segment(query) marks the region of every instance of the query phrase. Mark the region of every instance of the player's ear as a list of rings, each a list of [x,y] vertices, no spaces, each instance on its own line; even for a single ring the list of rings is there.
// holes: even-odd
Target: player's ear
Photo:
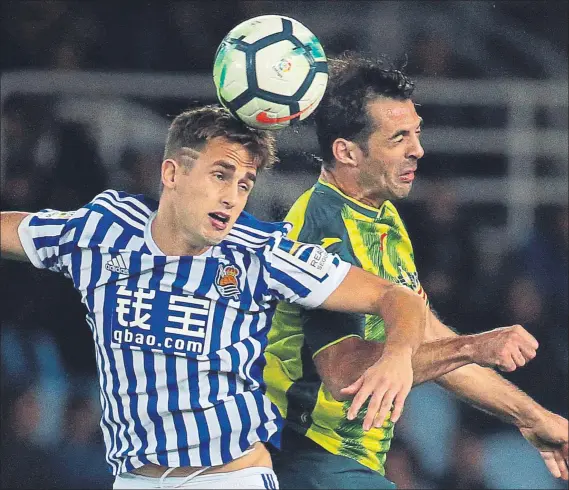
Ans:
[[[176,178],[176,174],[180,171],[179,164],[175,160],[171,159],[166,159],[162,162],[161,169],[161,180],[163,187],[171,189],[175,187]]]
[[[351,166],[357,166],[357,155],[356,153],[357,145],[351,141],[343,138],[337,138],[332,144],[332,149],[334,157],[337,162]]]

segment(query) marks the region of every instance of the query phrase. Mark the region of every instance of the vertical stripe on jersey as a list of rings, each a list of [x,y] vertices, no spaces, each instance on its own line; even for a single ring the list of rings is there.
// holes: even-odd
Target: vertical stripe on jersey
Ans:
[[[215,405],[215,413],[219,422],[221,430],[221,435],[219,439],[221,453],[224,460],[228,460],[232,459],[232,455],[230,451],[231,439],[231,425],[227,409],[224,403],[219,404]]]
[[[148,394],[146,391],[146,378],[140,374],[144,372],[144,353],[141,351],[130,351],[132,362],[133,372],[138,374],[135,378],[135,387],[137,395],[135,404],[131,404],[131,413],[135,421],[135,431],[140,440],[138,449],[136,454],[138,458],[142,463],[147,464],[151,462],[146,455],[149,447],[155,447],[156,441],[152,425],[147,429],[141,422],[140,418],[142,413],[145,413],[146,409]]]
[[[132,452],[137,455],[140,460],[146,464],[151,462],[144,455],[145,443],[148,439],[147,431],[141,423],[140,419],[141,397],[139,393],[143,393],[143,388],[139,378],[131,376],[128,380],[127,392],[128,396],[129,419],[134,422],[134,431],[136,435],[135,442]],[[135,372],[138,367],[138,362],[140,358],[140,352],[127,349],[123,349],[121,353],[123,357],[123,362],[127,372]],[[127,470],[130,471],[135,468],[127,465]]]
[[[187,446],[187,436],[184,421],[180,412],[178,390],[178,384],[176,356],[158,356],[163,362],[165,377],[161,377],[166,384],[167,389],[158,391],[158,397],[159,401],[158,406],[160,413],[170,412],[173,416],[164,418],[164,429],[166,437],[165,446],[167,450],[168,466],[179,466],[183,465],[181,461],[182,455],[174,449]],[[163,270],[161,282],[156,289],[160,289],[168,291],[172,291],[172,286],[178,275],[178,262],[168,262],[167,257],[156,257],[160,266]],[[186,454],[185,460],[190,459]]]
[[[196,417],[195,418],[200,441],[207,441],[210,439],[210,435],[206,420],[202,410],[199,409],[199,398],[200,394],[199,385],[199,375],[197,363],[189,361],[187,364],[188,378],[190,381],[190,389],[196,393],[197,398],[195,398],[196,407],[192,414]],[[202,466],[211,466],[211,459],[206,447],[203,443],[199,445],[199,454],[200,458],[198,463],[195,465]]]
[[[247,408],[248,416],[248,420],[252,427],[257,427],[256,431],[257,439],[266,440],[261,437],[266,436],[267,432],[265,428],[261,427],[262,423],[263,416],[260,411],[263,405],[258,400],[259,396],[263,396],[259,389],[251,392],[246,393],[246,395],[251,395],[244,397]],[[249,441],[250,445],[255,439]]]
[[[102,343],[98,337],[97,328],[95,322],[92,317],[92,310],[89,303],[84,287],[90,283],[93,270],[92,250],[87,249],[81,254],[73,254],[71,262],[71,274],[73,282],[76,288],[82,292],[82,300],[89,308],[89,312],[86,317],[87,322],[92,332],[95,343],[95,353],[98,366],[103,366],[104,360],[102,359],[101,348]],[[100,401],[103,413],[100,423],[106,447],[110,449],[113,445],[111,441],[113,430],[104,414],[109,412],[110,409],[105,394],[106,379],[105,381],[102,368],[99,373],[101,386],[100,393]],[[119,470],[119,464],[110,457],[110,453],[107,449],[105,456],[107,462],[113,473]]]
[[[111,347],[104,349],[102,357],[107,359],[113,385],[112,392],[116,401],[117,413],[114,417],[122,421],[122,428],[117,430],[117,436],[128,442],[128,447],[122,449],[123,453],[132,453],[140,450],[141,442],[145,436],[145,432],[141,425],[135,412],[133,417],[133,410],[136,410],[136,400],[130,398],[128,404],[121,401],[131,393],[136,393],[136,382],[126,378],[131,365],[132,353],[126,353],[118,348],[115,352]],[[123,248],[130,238],[130,233],[117,223],[113,222],[107,231],[104,240],[116,248]],[[116,281],[119,277],[118,272],[110,272],[100,266],[102,279],[106,277],[108,282]],[[115,305],[109,302],[105,294],[103,306],[103,315],[108,315],[108,311]],[[131,426],[137,436],[133,442],[129,434]],[[101,331],[102,336],[111,335],[111,331]],[[122,470],[132,470],[131,464]],[[112,401],[109,402],[109,409],[115,405]],[[136,267],[136,259],[135,261],[129,265]],[[95,247],[97,257],[99,254],[99,249]],[[125,415],[125,411],[130,412]]]
[[[155,390],[156,406],[156,411],[154,415],[157,421],[157,446],[156,451],[159,464],[176,467],[180,465],[178,453],[176,450],[176,442],[174,422],[172,417],[162,415],[168,413],[168,408],[169,396],[167,383],[174,382],[173,387],[176,387],[176,381],[172,379],[167,370],[167,360],[170,356],[161,356],[154,356],[155,380],[156,392]]]
[[[110,406],[113,411],[113,419],[118,421],[116,440],[120,443],[116,447],[115,457],[122,457],[126,454],[131,454],[134,449],[134,444],[129,432],[130,428],[135,423],[125,411],[131,407],[122,401],[127,395],[128,381],[121,349],[114,349],[110,347],[112,327],[110,324],[108,330],[102,330],[101,335],[109,337],[104,339],[106,347],[101,351],[108,364],[108,381],[112,387],[107,393],[110,401]],[[102,311],[94,310],[103,317],[99,319],[99,325],[103,325],[103,318],[112,318],[115,305],[114,296],[107,297],[105,288],[98,288],[94,291],[95,307],[102,304]],[[123,247],[131,234],[114,222],[107,230],[106,235],[100,230],[100,236],[105,235],[104,242],[112,243],[114,247]],[[90,244],[89,248],[93,249],[93,258],[97,260],[98,264],[97,268],[100,272],[100,281],[107,282],[112,278],[117,279],[119,273],[108,271],[104,268],[101,249]],[[106,220],[98,226],[97,231],[107,225]],[[93,286],[88,289],[93,290]],[[103,298],[98,298],[100,294]]]
[[[101,387],[99,395],[103,413],[101,418],[100,425],[103,433],[103,437],[107,450],[105,453],[105,458],[110,468],[111,473],[115,474],[120,471],[120,465],[115,459],[111,459],[111,449],[114,445],[111,440],[113,430],[106,417],[105,414],[109,412],[108,400],[105,395],[105,387],[106,381],[102,380],[104,376],[100,375],[101,381]],[[101,347],[96,342],[95,347],[95,353],[97,365],[102,367],[103,361],[101,354]],[[96,332],[96,326],[94,321],[87,315],[86,320],[93,332]]]
[[[273,405],[267,397],[263,395],[259,395],[259,400],[261,401],[263,410],[262,411],[263,416],[262,418],[263,422],[263,426],[267,433],[264,437],[268,439],[268,433],[274,433],[281,430],[282,426],[282,419],[279,412],[275,405]],[[260,440],[265,440],[264,438]]]
[[[194,295],[200,297],[205,297],[209,291],[213,284],[217,273],[217,262],[214,260],[207,260],[206,258],[205,267],[202,273],[201,280],[199,281],[199,285],[196,289]]]
[[[185,420],[181,412],[179,402],[179,397],[183,392],[182,387],[185,368],[184,364],[188,361],[176,356],[166,356],[166,369],[168,386],[175,386],[175,388],[169,390],[168,405],[168,410],[172,413],[174,428],[174,433],[173,435],[176,439],[176,446],[178,449],[178,466],[189,466],[190,464],[188,445],[188,438]]]
[[[187,359],[176,356],[167,356],[166,363],[167,383],[169,387],[168,410],[172,413],[174,428],[179,457],[179,466],[190,466],[188,431],[186,427],[186,422],[182,414],[179,401],[181,396],[189,398],[189,385],[183,382],[186,375],[186,369]],[[173,290],[177,291],[182,289],[190,270],[189,261],[181,261],[178,263],[169,263],[164,266],[166,272],[171,272],[172,281],[162,285],[165,290]]]
[[[140,415],[141,402],[139,393],[143,393],[144,391],[137,376],[127,376],[126,383],[126,392],[122,397],[128,397],[128,418],[132,425],[136,437],[132,448],[130,448],[130,452],[138,455],[140,460],[146,464],[150,462],[144,455],[148,442],[148,432],[141,423],[139,413]],[[112,351],[120,368],[121,361],[124,368],[124,373],[133,373],[140,372],[137,368],[140,362],[140,351],[134,351],[130,349],[121,349],[120,347]],[[127,269],[135,271],[140,270],[141,264],[141,257],[136,254],[131,254],[129,258],[129,263]],[[136,288],[137,280],[137,275],[133,274],[128,277],[126,286],[128,290],[132,290]],[[124,248],[126,239],[130,240],[127,236],[121,237],[115,242],[115,246],[119,249]],[[126,470],[131,472],[134,467],[127,459]],[[119,275],[116,271],[111,274]]]
[[[221,360],[218,352],[230,342],[231,338],[231,331],[227,328],[222,328],[222,325],[233,325],[234,318],[237,314],[237,310],[228,309],[226,304],[219,304],[215,310],[211,328],[219,331],[209,333],[212,340],[210,341],[210,362],[209,371],[207,375],[209,383],[209,391],[208,400],[213,409],[206,409],[206,416],[215,414],[217,420],[213,421],[214,426],[220,425],[220,439],[214,443],[219,443],[223,459],[231,458],[231,453],[229,452],[230,440],[230,424],[225,405],[216,403],[219,398],[219,393],[227,393],[227,382],[224,378],[223,374],[220,375],[221,367]]]
[[[166,447],[166,433],[164,425],[164,420],[160,415],[160,411],[167,407],[167,399],[163,399],[168,393],[159,396],[159,384],[165,384],[166,380],[161,383],[158,381],[160,374],[165,375],[166,370],[164,361],[160,358],[164,356],[155,356],[153,352],[143,351],[143,362],[146,381],[146,386],[145,390],[148,395],[146,406],[146,411],[154,426],[152,433],[152,438],[148,442],[148,450],[152,453],[156,453],[156,457],[159,464],[168,466],[168,455],[164,450]],[[167,256],[154,256],[154,272],[149,280],[146,281],[147,289],[158,290],[162,278],[164,273],[164,266],[167,260]],[[139,283],[140,277],[137,277],[137,281],[133,289],[143,286]]]
[[[254,441],[249,442],[249,436],[251,429],[251,420],[247,404],[245,399],[249,394],[248,392],[241,395],[237,395],[235,398],[235,403],[237,407],[242,427],[241,433],[239,435],[239,444],[242,451],[246,450]]]
[[[146,390],[148,397],[146,411],[155,428],[152,434],[157,441],[154,447],[150,446],[150,439],[149,442],[149,452],[154,453],[159,448],[165,444],[165,436],[162,418],[158,416],[158,412],[157,408],[158,400],[156,385],[156,374],[155,357],[153,353],[146,351],[142,351],[144,359],[144,369],[146,380]],[[163,453],[156,455],[158,464],[167,465],[167,456]]]
[[[118,413],[118,401],[109,395],[114,387],[113,376],[113,368],[103,345],[104,341],[97,338],[95,343],[100,361],[101,371],[103,394],[105,401],[106,417],[109,422],[111,430],[109,436],[113,442],[110,457],[116,466],[120,463],[115,458],[117,452],[125,443],[120,437],[120,430],[123,423]],[[96,325],[102,325],[102,318],[104,314],[105,289],[95,287],[102,275],[106,272],[103,267],[101,253],[97,246],[91,249],[91,264],[89,284],[84,288],[88,291],[93,291],[92,297],[87,297],[90,311],[94,312]],[[94,212],[89,215],[83,232],[86,237],[93,236],[103,220],[99,213]],[[118,227],[109,227],[108,233],[119,233]],[[98,332],[104,337],[107,332]]]

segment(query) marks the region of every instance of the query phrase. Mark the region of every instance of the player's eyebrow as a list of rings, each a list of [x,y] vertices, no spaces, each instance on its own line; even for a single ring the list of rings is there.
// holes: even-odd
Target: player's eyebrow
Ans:
[[[409,130],[403,129],[396,131],[394,134],[389,137],[389,139],[393,139],[401,135],[405,135],[409,133]],[[424,121],[420,116],[419,119],[419,123],[417,129],[422,130],[424,122]]]
[[[236,166],[234,163],[228,162],[224,160],[219,160],[221,161],[216,161],[214,165],[220,166],[226,170],[231,171],[233,174],[236,170]],[[247,172],[244,177],[255,183],[256,181],[256,174],[252,172]]]

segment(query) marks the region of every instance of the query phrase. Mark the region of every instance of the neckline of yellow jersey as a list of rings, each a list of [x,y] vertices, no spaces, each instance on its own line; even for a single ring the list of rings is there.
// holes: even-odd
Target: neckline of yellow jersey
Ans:
[[[321,186],[329,189],[336,194],[338,194],[343,200],[347,201],[350,206],[357,211],[371,218],[375,218],[379,216],[383,208],[391,201],[385,200],[379,208],[374,207],[363,203],[345,194],[339,189],[331,183],[325,182],[319,178],[316,187]]]

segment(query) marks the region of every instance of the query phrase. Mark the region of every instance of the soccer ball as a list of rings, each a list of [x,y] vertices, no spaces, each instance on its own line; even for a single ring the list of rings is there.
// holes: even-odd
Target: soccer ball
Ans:
[[[294,19],[278,15],[264,15],[247,20],[230,31],[218,47],[215,58],[213,75],[219,101],[236,117],[248,125],[256,128],[274,130],[281,129],[305,119],[315,110],[325,92],[328,76],[327,60],[322,47],[315,35],[302,24]]]

